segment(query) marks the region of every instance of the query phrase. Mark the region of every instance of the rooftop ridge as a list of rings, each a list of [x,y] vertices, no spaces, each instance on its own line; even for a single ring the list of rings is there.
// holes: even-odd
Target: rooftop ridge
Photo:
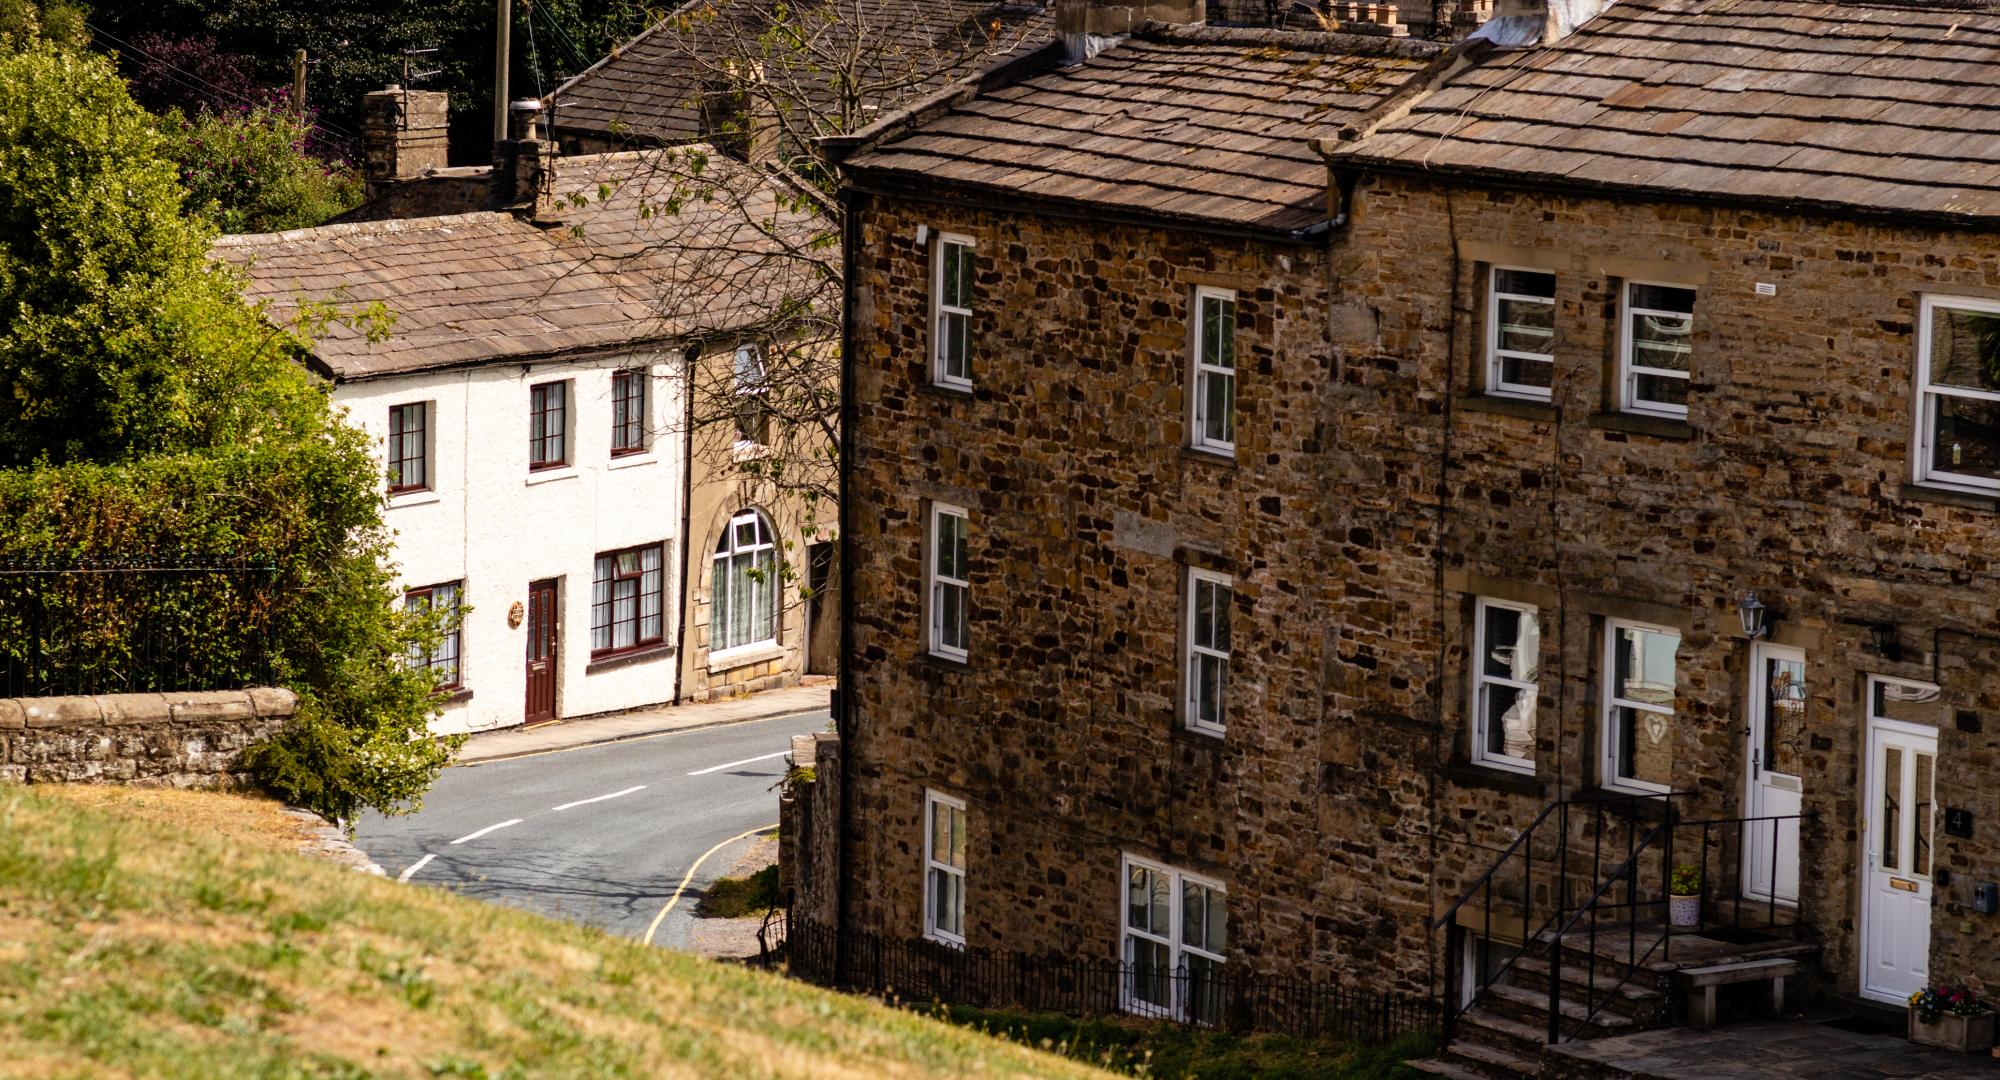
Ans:
[[[378,235],[420,231],[490,220],[519,220],[515,215],[499,210],[482,210],[455,214],[333,223],[260,233],[223,234],[216,237],[210,248],[254,246],[273,242],[360,235]]]
[[[1420,60],[1427,60],[1445,51],[1447,45],[1420,39],[1307,30],[1201,25],[1148,21],[1136,29],[1133,38],[1161,44],[1240,45],[1253,48],[1276,47],[1295,52]]]

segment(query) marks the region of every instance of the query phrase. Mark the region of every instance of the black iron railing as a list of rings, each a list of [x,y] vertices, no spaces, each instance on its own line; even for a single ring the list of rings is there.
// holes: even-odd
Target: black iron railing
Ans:
[[[1407,1034],[1437,1031],[1437,1006],[1422,996],[1360,989],[1317,980],[1238,973],[1228,964],[1167,969],[1112,961],[1085,960],[956,947],[928,940],[896,939],[862,931],[842,931],[789,917],[780,929],[768,919],[759,937],[766,946],[758,962],[821,985],[913,1003],[933,1003],[974,1008],[1001,1008],[1079,1016],[1123,1014],[1233,1030],[1277,1032],[1297,1037],[1385,1042]]]
[[[1594,890],[1602,879],[1605,859],[1616,858],[1621,836],[1627,860],[1638,846],[1642,808],[1671,817],[1675,800],[1686,797],[1682,792],[1652,794],[1595,793],[1549,803],[1433,924],[1446,931],[1441,1035],[1447,1044],[1456,1037],[1457,1020],[1488,988],[1504,978],[1519,959],[1578,908],[1570,897],[1574,889]],[[1490,953],[1469,971],[1464,967],[1466,935],[1476,928],[1489,951],[1502,937],[1515,940],[1513,951],[1495,958]],[[1588,872],[1571,864],[1582,860],[1578,846],[1588,839]],[[1465,910],[1473,903],[1473,926],[1466,926]]]
[[[0,555],[0,697],[228,689],[270,683],[274,679],[271,615],[277,604],[278,568],[265,559],[175,553],[57,559]]]

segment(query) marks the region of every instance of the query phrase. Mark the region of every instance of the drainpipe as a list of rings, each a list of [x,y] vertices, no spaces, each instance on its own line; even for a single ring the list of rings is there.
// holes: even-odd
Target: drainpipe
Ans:
[[[841,820],[836,847],[837,906],[834,971],[836,985],[843,985],[846,974],[846,952],[841,938],[851,921],[849,852],[852,824],[852,775],[857,765],[854,690],[852,675],[854,588],[852,549],[852,474],[856,440],[854,321],[857,259],[860,237],[860,196],[844,186],[839,195],[842,212],[842,309],[840,403],[838,438],[838,492],[840,640],[833,718],[841,744],[838,794]]]
[[[692,651],[686,639],[690,627],[689,610],[693,592],[689,578],[691,563],[691,521],[694,383],[694,373],[699,354],[699,344],[690,347],[684,355],[685,385],[682,407],[683,417],[682,508],[680,532],[681,542],[679,579],[681,584],[676,642],[677,649],[673,697],[675,705],[683,703],[684,679]]]

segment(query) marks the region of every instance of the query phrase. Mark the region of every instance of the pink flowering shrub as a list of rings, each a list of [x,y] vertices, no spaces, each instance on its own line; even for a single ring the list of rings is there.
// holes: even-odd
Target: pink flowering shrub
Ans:
[[[205,109],[191,117],[171,109],[158,125],[167,139],[167,156],[176,163],[180,180],[189,193],[188,209],[211,218],[222,231],[233,233],[272,231],[317,225],[359,203],[362,192],[358,173],[344,161],[326,161],[312,153],[314,126],[311,116],[294,117],[279,96],[262,104]]]

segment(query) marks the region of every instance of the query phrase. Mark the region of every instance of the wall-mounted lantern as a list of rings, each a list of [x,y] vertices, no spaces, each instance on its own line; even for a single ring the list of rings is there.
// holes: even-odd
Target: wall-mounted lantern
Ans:
[[[1769,630],[1767,620],[1768,610],[1753,590],[1745,593],[1738,605],[1738,611],[1743,632],[1746,637],[1754,639],[1764,636]]]

